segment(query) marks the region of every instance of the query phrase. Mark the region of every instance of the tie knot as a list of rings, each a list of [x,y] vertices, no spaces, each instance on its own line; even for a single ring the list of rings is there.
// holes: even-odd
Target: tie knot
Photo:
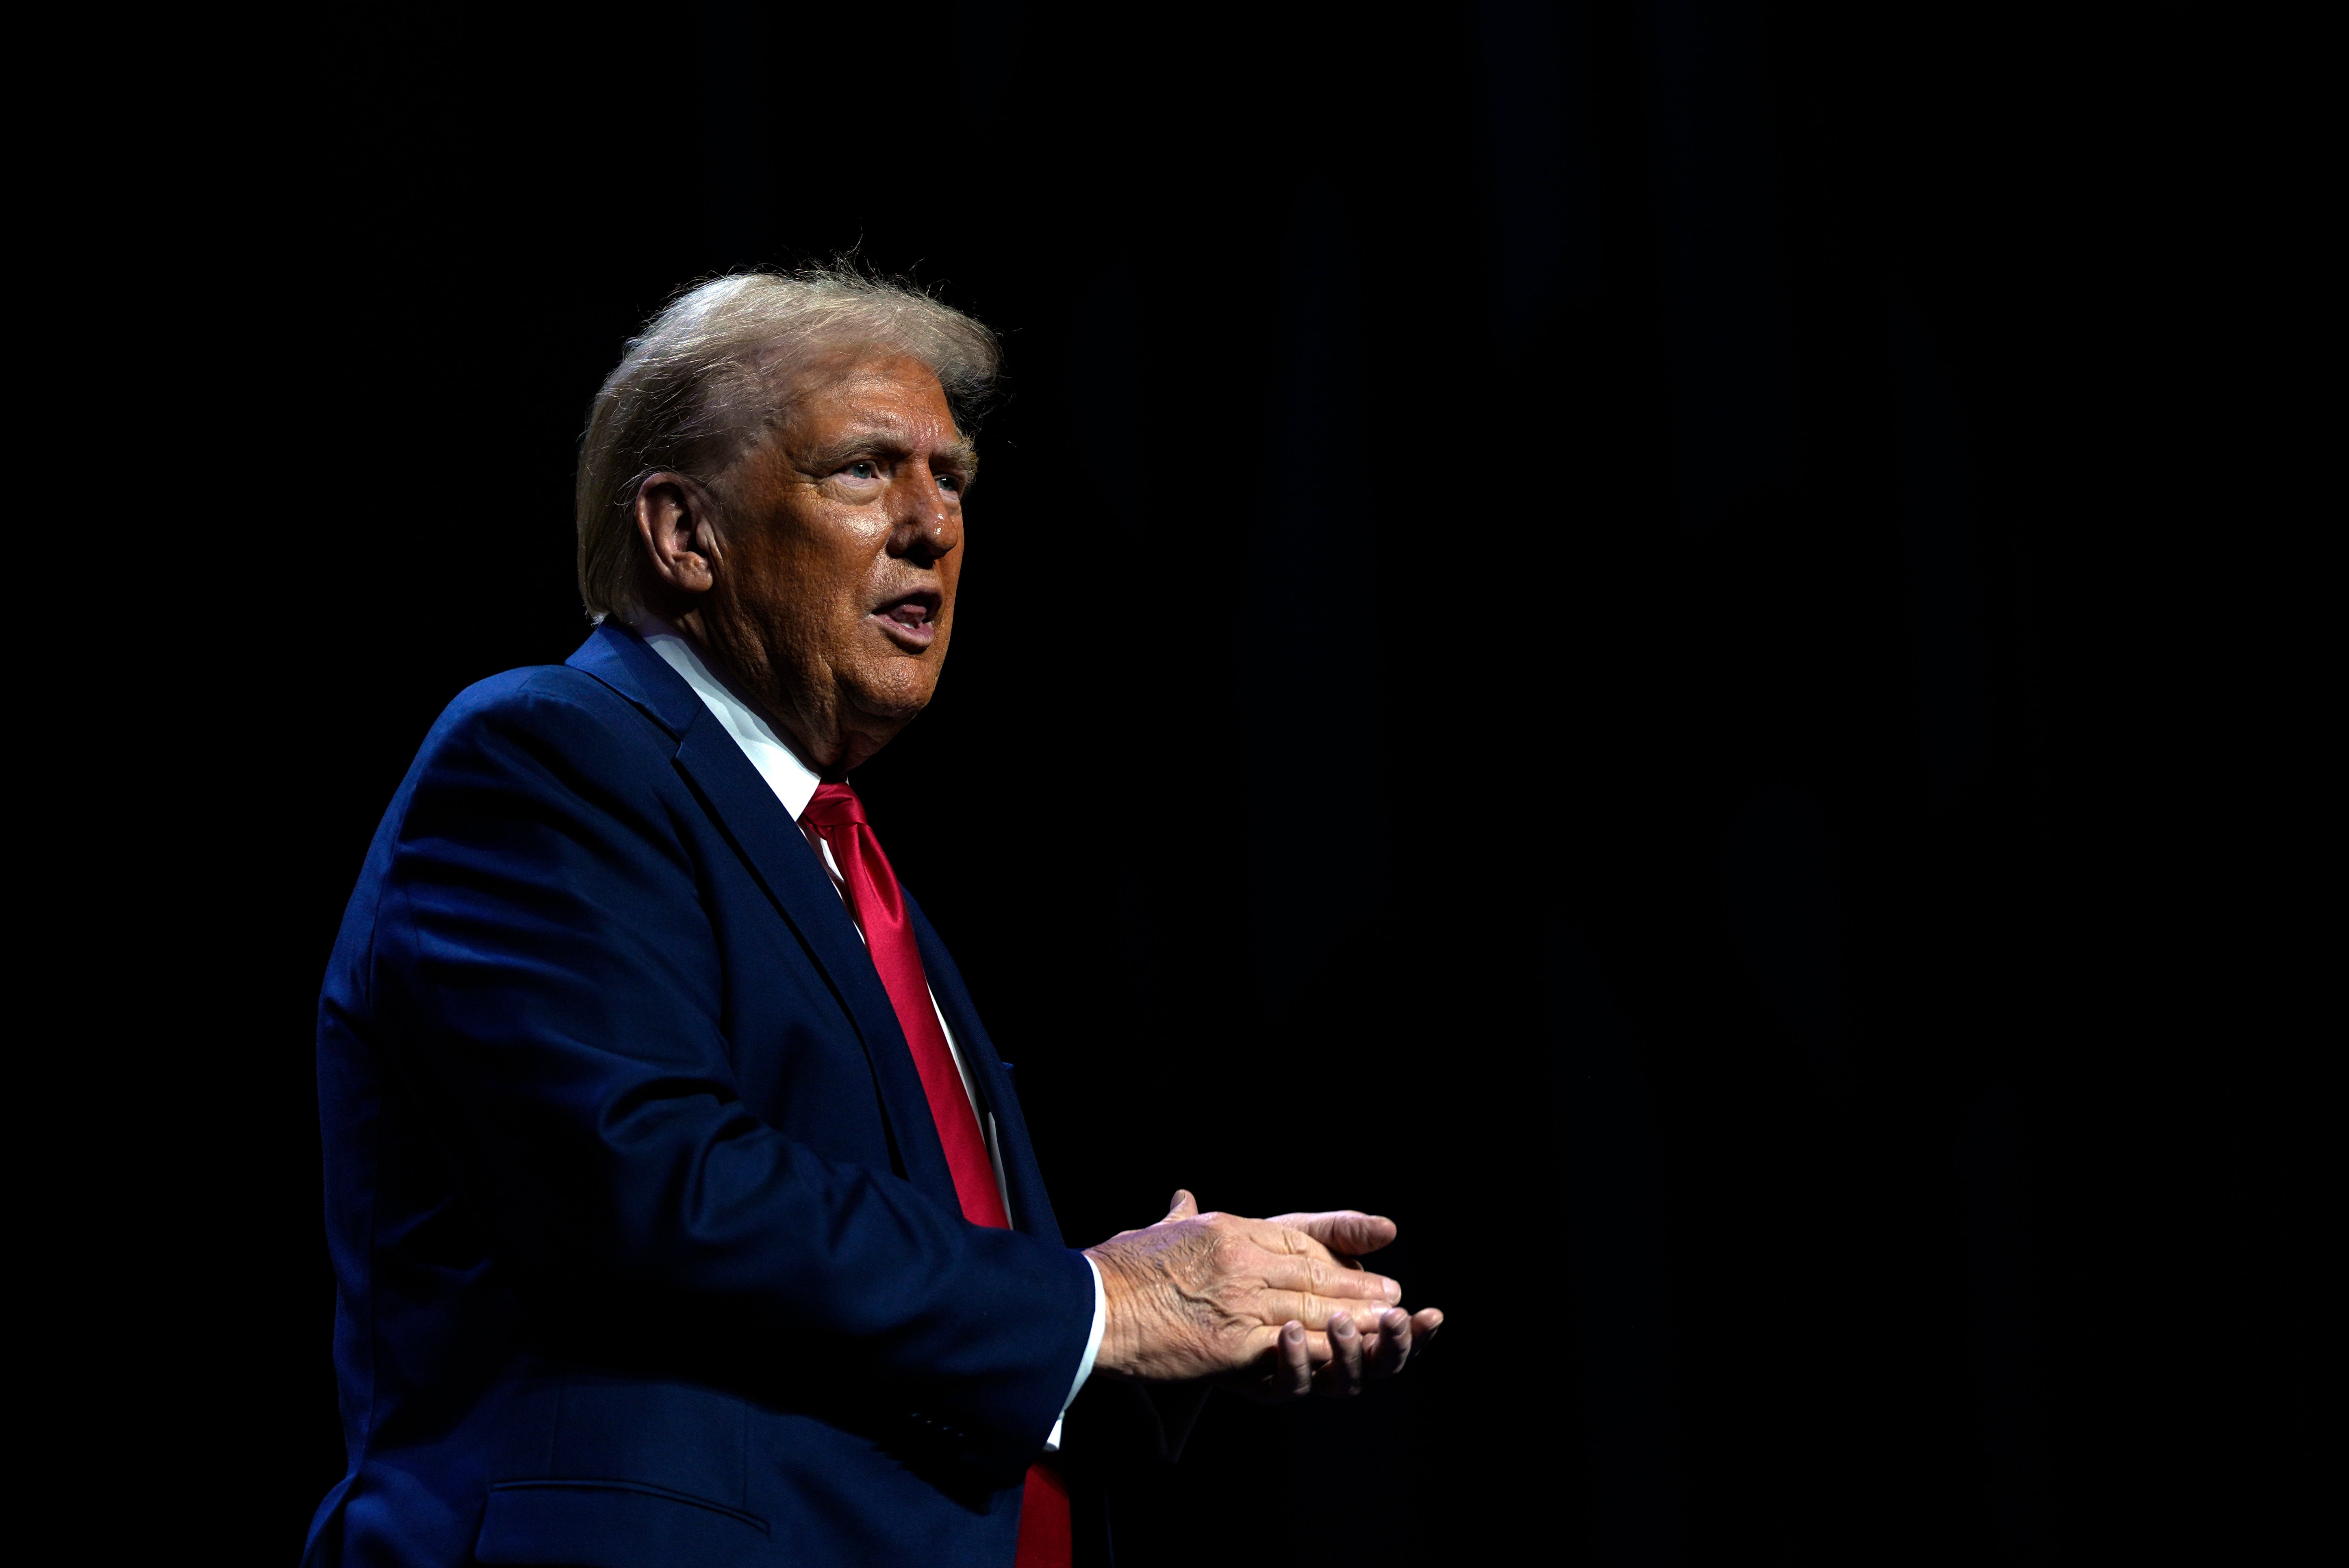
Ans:
[[[823,783],[818,786],[802,817],[820,828],[867,825],[862,804],[851,787],[846,783]]]

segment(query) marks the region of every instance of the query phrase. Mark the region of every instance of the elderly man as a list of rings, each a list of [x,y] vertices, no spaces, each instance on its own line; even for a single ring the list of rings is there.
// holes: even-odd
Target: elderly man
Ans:
[[[847,779],[929,701],[952,637],[975,451],[968,430],[999,361],[988,330],[917,292],[843,271],[722,278],[680,298],[636,339],[596,398],[579,466],[580,584],[598,628],[564,666],[512,671],[461,694],[430,732],[370,847],[323,991],[318,1051],[347,1473],[317,1511],[307,1559],[320,1564],[1066,1564],[1094,1543],[1074,1536],[1064,1460],[1082,1458],[1085,1421],[1062,1417],[1084,1387],[1195,1410],[1178,1390],[1221,1379],[1270,1398],[1340,1390],[1400,1369],[1441,1315],[1402,1311],[1399,1286],[1352,1262],[1392,1239],[1389,1221],[1350,1212],[1257,1220],[1198,1212],[1185,1193],[1161,1222],[1078,1251],[1061,1240],[1012,1086],[944,946],[893,870]]]

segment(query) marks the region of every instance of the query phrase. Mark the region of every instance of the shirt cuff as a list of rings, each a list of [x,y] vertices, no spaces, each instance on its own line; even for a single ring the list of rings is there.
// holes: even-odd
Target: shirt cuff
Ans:
[[[1103,1337],[1106,1320],[1106,1301],[1105,1289],[1098,1264],[1087,1255],[1085,1260],[1092,1278],[1093,1309],[1088,1340],[1068,1397],[1063,1403],[1063,1418],[1057,1418],[1043,1446],[1045,1453],[1058,1453],[1061,1448],[1062,1423],[1068,1407],[1071,1405],[1093,1369]]]

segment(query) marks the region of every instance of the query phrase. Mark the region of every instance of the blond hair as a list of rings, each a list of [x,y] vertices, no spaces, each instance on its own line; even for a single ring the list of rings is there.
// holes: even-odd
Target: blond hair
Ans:
[[[848,261],[827,267],[734,275],[702,283],[675,298],[633,339],[595,398],[580,453],[575,492],[578,585],[589,618],[632,620],[640,610],[635,508],[638,489],[654,472],[675,472],[700,484],[717,500],[722,521],[727,475],[761,443],[786,406],[794,372],[817,354],[864,348],[915,356],[936,376],[962,434],[969,436],[1000,372],[1000,347],[990,329],[907,282],[872,275]]]

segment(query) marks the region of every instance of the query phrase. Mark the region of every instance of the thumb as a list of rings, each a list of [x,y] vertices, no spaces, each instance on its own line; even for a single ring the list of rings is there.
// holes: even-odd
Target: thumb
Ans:
[[[1189,1190],[1178,1189],[1172,1199],[1169,1210],[1162,1223],[1170,1222],[1195,1217],[1199,1211],[1195,1197]]]

